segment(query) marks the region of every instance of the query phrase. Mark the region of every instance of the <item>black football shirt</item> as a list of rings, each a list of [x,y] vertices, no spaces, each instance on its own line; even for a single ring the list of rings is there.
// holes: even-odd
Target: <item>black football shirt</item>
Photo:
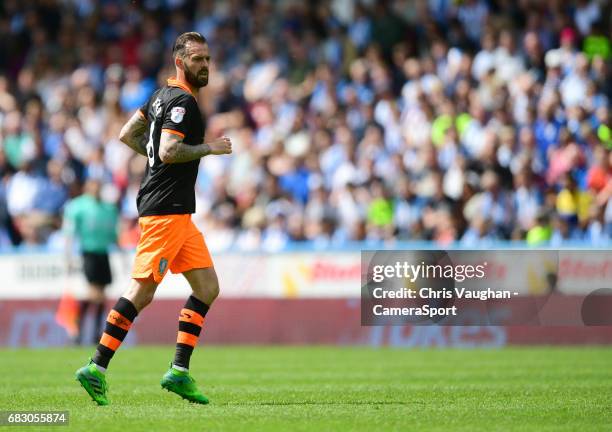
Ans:
[[[205,128],[203,119],[195,98],[186,85],[174,79],[168,79],[168,85],[155,91],[148,101],[140,109],[148,124],[148,129],[145,137],[148,162],[137,198],[137,204],[139,216],[165,215],[176,214],[189,214],[195,212],[195,184],[198,172],[199,160],[182,163],[164,164],[159,157],[160,138],[162,130],[182,137],[185,144],[190,145],[200,145],[203,141]]]

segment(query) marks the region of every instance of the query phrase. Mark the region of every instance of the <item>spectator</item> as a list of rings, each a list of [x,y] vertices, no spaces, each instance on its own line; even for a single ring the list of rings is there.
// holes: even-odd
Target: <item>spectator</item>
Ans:
[[[123,122],[170,73],[162,67],[174,35],[186,29],[199,29],[209,39],[213,61],[210,85],[200,95],[209,137],[230,133],[238,151],[229,159],[203,160],[198,178],[196,222],[211,230],[210,248],[276,251],[303,241],[316,247],[341,246],[350,241],[394,242],[427,239],[445,246],[457,241],[475,247],[499,240],[520,239],[534,245],[578,240],[598,244],[612,236],[611,126],[610,17],[612,5],[599,0],[551,3],[546,10],[532,7],[531,2],[509,2],[433,0],[407,9],[403,0],[354,1],[349,9],[313,3],[203,1],[108,2],[47,0],[45,9],[20,4],[0,10],[0,94],[0,245],[48,245],[57,241],[60,214],[66,200],[78,196],[85,181],[99,178],[108,184],[104,192],[117,203],[121,222],[120,241],[129,248],[138,236],[134,196],[147,162],[116,139]],[[70,38],[79,26],[79,39]]]

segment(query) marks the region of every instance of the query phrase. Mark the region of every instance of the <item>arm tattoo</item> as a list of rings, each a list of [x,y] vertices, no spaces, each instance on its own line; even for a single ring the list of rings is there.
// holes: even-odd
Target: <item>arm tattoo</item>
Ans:
[[[146,131],[147,126],[147,122],[141,112],[137,111],[128,121],[123,127],[119,136],[120,141],[121,141],[138,153],[145,156],[147,155],[145,144],[142,138]]]
[[[159,156],[163,163],[182,163],[195,160],[207,155],[210,154],[210,148],[207,144],[193,145],[187,145],[182,142],[182,138],[174,134],[162,131],[160,142]]]

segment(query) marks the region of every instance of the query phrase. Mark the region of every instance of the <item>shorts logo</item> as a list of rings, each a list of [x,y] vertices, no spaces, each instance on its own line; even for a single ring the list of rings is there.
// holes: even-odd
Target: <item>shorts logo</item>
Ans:
[[[174,123],[178,123],[182,122],[184,115],[186,111],[185,108],[181,107],[173,107],[171,111],[171,119]]]
[[[163,275],[165,272],[167,268],[168,264],[168,260],[162,257],[159,263],[159,268],[158,270],[160,275]]]

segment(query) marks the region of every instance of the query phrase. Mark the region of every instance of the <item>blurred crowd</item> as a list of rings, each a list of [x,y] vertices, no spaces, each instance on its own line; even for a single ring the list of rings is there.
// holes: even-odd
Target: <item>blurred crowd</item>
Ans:
[[[67,201],[80,194],[88,177],[103,181],[103,198],[117,204],[121,213],[120,244],[131,249],[138,240],[136,195],[147,161],[117,140],[122,123],[173,73],[171,46],[178,33],[195,30],[207,36],[213,61],[209,86],[200,92],[200,105],[207,122],[207,140],[225,134],[233,138],[234,154],[203,158],[198,179],[196,224],[204,231],[210,250],[281,250],[289,245],[306,244],[319,248],[342,246],[354,241],[385,242],[427,240],[439,245],[488,246],[500,240],[521,240],[531,245],[606,244],[612,236],[611,6],[604,0],[389,0],[276,1],[148,0],[3,0],[0,13],[0,247],[45,245],[52,248],[62,245],[62,212]]]

